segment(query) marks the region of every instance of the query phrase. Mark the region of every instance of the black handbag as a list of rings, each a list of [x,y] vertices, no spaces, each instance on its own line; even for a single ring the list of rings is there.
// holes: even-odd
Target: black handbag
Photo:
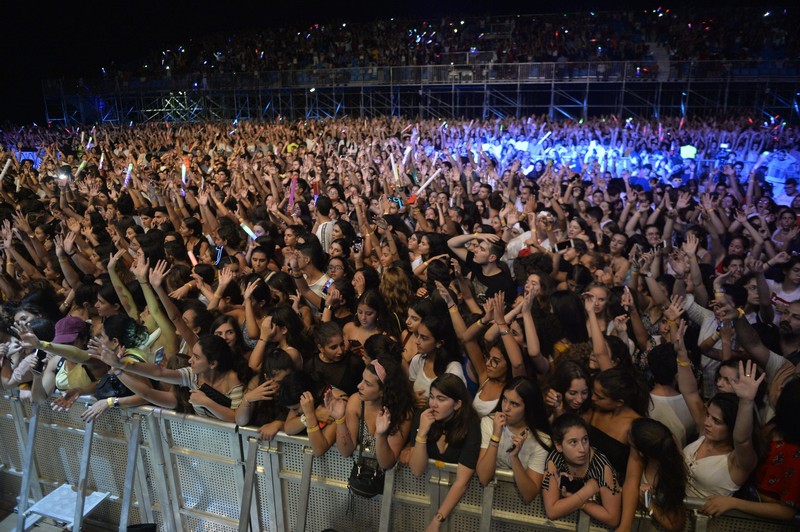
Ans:
[[[378,464],[376,459],[367,458],[363,457],[363,428],[365,424],[364,415],[364,405],[362,401],[362,414],[358,432],[358,452],[357,457],[350,474],[348,481],[348,488],[350,492],[365,498],[372,498],[383,493],[385,476],[383,471]]]
[[[99,400],[115,397],[122,398],[135,394],[123,384],[115,374],[111,373],[105,373],[98,381],[94,396]],[[143,358],[136,354],[129,351],[125,353],[125,358],[129,357],[139,362],[146,362]]]

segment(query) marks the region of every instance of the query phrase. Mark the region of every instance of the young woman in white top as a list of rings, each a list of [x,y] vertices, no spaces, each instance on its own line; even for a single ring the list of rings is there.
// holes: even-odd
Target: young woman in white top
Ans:
[[[540,490],[548,454],[551,450],[550,429],[541,391],[536,383],[524,377],[517,377],[507,383],[502,393],[502,398],[493,414],[481,419],[482,444],[476,470],[481,483],[485,486],[493,479],[498,469],[512,471],[514,475],[515,484],[525,502],[531,502]]]
[[[456,375],[466,384],[466,380],[461,362],[462,358],[452,325],[448,320],[435,316],[428,316],[422,320],[418,327],[417,352],[409,365],[409,378],[412,382],[416,398],[416,408],[423,408],[427,405],[431,384],[436,378],[445,373],[450,373]]]
[[[684,343],[685,322],[681,319],[679,325],[671,321],[675,348],[678,355],[678,385],[691,412],[701,436],[683,450],[689,473],[686,495],[690,497],[704,498],[710,495],[730,496],[743,485],[757,465],[758,459],[754,444],[753,432],[756,425],[755,418],[754,400],[760,384],[766,377],[762,374],[759,378],[757,365],[751,361],[739,362],[739,379],[730,383],[734,393],[718,393],[706,405],[701,398]]]

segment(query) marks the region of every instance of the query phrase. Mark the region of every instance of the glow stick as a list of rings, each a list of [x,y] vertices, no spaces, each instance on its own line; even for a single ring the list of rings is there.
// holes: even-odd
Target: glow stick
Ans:
[[[412,147],[410,146],[406,148],[404,155],[404,156],[403,162],[404,168],[407,163],[408,158],[412,150]]]
[[[392,153],[390,153],[390,158],[392,170],[395,178],[395,180],[399,185],[399,176],[395,161]]]
[[[133,163],[130,163],[127,170],[126,175],[126,177],[123,184],[123,188],[127,188],[128,185],[131,177],[131,173],[133,168]]]
[[[297,185],[296,177],[292,177],[291,181],[290,190],[290,195],[289,204],[293,206],[294,204],[295,199],[296,183]]]
[[[10,166],[12,161],[11,158],[8,158],[4,167],[1,173],[0,174],[0,180],[2,180],[6,174]]]
[[[84,140],[85,131],[82,131],[81,134],[81,144],[83,144]]]
[[[415,196],[426,189],[441,172],[441,168],[435,171],[434,174],[429,177],[418,190]]]
[[[104,152],[101,152],[101,157],[99,163],[99,169],[102,170],[104,161]]]
[[[541,145],[552,133],[552,131],[548,131],[542,138],[538,140],[537,145]]]
[[[181,170],[181,178],[183,186],[185,186],[187,182],[186,181],[186,174],[187,168],[185,163],[182,163]]]
[[[92,146],[92,142],[93,138],[90,134],[89,140],[86,146],[86,149],[89,150],[90,150]]]
[[[79,175],[84,168],[86,164],[86,162],[82,160],[75,174],[76,178]]]

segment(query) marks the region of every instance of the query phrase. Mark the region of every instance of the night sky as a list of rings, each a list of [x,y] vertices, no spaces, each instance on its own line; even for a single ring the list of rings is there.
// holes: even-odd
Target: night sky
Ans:
[[[123,64],[146,56],[146,52],[173,46],[191,37],[214,31],[264,27],[280,27],[288,21],[312,24],[335,20],[370,20],[390,16],[438,17],[444,14],[468,15],[553,12],[553,2],[509,0],[501,3],[470,0],[411,0],[396,2],[356,0],[262,1],[229,2],[200,0],[163,0],[159,2],[140,0],[133,2],[85,0],[81,2],[64,2],[51,5],[35,2],[8,2],[3,8],[3,26],[0,31],[3,54],[3,80],[0,98],[0,122],[27,123],[44,120],[41,81],[48,78],[90,76],[99,74],[99,69],[116,61]],[[557,3],[560,10],[573,11],[610,9],[610,2],[563,0]],[[680,2],[614,2],[612,8],[674,6],[703,3],[729,6],[738,2]]]

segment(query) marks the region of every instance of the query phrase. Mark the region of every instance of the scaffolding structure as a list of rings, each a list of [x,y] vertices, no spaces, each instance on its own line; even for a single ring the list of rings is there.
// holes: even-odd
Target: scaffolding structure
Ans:
[[[674,66],[668,74],[648,75],[630,64],[609,65],[600,70],[590,64],[568,66],[546,63],[507,65],[462,65],[297,71],[244,75],[231,74],[199,83],[189,78],[122,84],[76,85],[59,80],[45,82],[43,89],[47,120],[68,126],[93,123],[191,122],[200,120],[275,119],[325,119],[347,116],[364,118],[382,116],[437,118],[500,118],[539,115],[576,120],[601,115],[648,118],[671,117],[698,117],[734,113],[751,113],[754,118],[768,115],[789,122],[800,122],[800,73],[790,69],[777,74],[763,75],[754,70],[717,64]]]

